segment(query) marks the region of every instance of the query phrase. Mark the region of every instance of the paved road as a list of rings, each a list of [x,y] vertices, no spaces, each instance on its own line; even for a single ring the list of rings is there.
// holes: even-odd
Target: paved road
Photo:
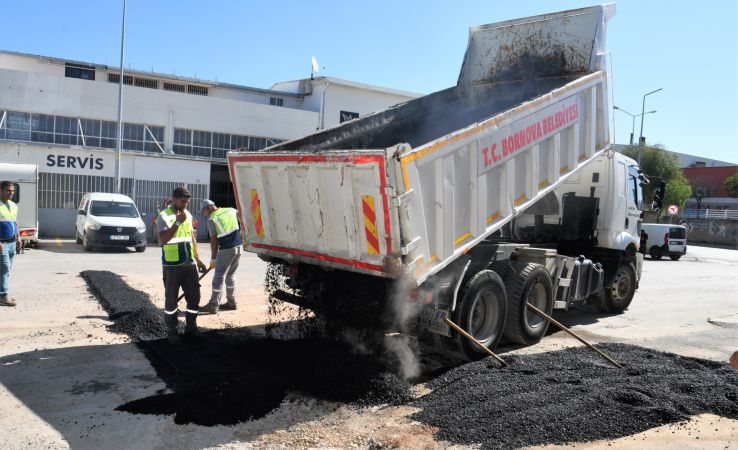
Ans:
[[[19,301],[16,308],[0,308],[0,430],[0,448],[197,448],[226,445],[239,447],[260,438],[282,433],[282,418],[291,415],[287,407],[274,417],[231,427],[204,427],[174,424],[170,416],[140,416],[114,411],[115,407],[132,400],[149,396],[166,389],[147,359],[124,337],[106,331],[107,316],[89,295],[78,273],[86,269],[109,270],[123,275],[131,286],[147,292],[159,306],[163,305],[159,249],[149,248],[143,255],[130,251],[83,252],[71,241],[45,241],[40,248],[18,256],[11,280],[12,295]],[[646,260],[642,285],[629,311],[619,316],[605,316],[589,310],[572,311],[556,315],[582,335],[596,341],[623,341],[673,352],[725,361],[738,346],[738,251],[690,246],[688,255],[678,262]],[[264,323],[266,307],[261,287],[265,265],[257,258],[247,253],[239,269],[239,310],[201,319],[202,326],[254,325]],[[577,344],[562,333],[554,333],[539,344],[517,352],[538,352]],[[730,420],[712,440],[723,448],[738,437],[736,422]],[[203,298],[211,294],[208,282],[203,286]],[[683,445],[707,441],[690,442],[685,433]],[[652,443],[659,444],[661,434]]]

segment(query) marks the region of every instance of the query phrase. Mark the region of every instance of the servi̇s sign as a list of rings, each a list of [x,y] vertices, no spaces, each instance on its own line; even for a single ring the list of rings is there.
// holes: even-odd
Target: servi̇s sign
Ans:
[[[92,155],[86,156],[69,155],[49,154],[46,157],[46,167],[66,168],[75,169],[87,169],[91,171],[102,171],[104,168],[104,162],[103,158]]]
[[[547,107],[524,119],[516,121],[511,125],[502,127],[480,143],[478,166],[480,174],[489,169],[510,158],[513,154],[537,144],[565,128],[577,122],[580,117],[580,107],[579,96],[575,95]]]

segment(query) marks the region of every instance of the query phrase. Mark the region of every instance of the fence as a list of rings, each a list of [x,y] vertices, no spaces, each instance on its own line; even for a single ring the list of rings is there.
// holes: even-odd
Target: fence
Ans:
[[[686,219],[723,219],[738,220],[738,210],[730,210],[702,209],[691,209],[689,208],[684,210],[682,217]]]

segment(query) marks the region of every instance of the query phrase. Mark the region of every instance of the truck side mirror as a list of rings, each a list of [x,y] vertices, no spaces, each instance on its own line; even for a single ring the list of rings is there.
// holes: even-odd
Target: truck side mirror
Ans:
[[[653,199],[652,208],[656,210],[661,209],[663,203],[663,199],[665,195],[665,191],[666,183],[663,181],[659,181],[654,184]]]

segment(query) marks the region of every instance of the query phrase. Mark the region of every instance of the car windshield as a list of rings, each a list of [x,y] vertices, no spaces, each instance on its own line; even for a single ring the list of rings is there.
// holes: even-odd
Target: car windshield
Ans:
[[[107,217],[119,217],[136,218],[140,216],[134,204],[127,202],[103,201],[92,201],[90,210],[90,214],[94,216]]]

